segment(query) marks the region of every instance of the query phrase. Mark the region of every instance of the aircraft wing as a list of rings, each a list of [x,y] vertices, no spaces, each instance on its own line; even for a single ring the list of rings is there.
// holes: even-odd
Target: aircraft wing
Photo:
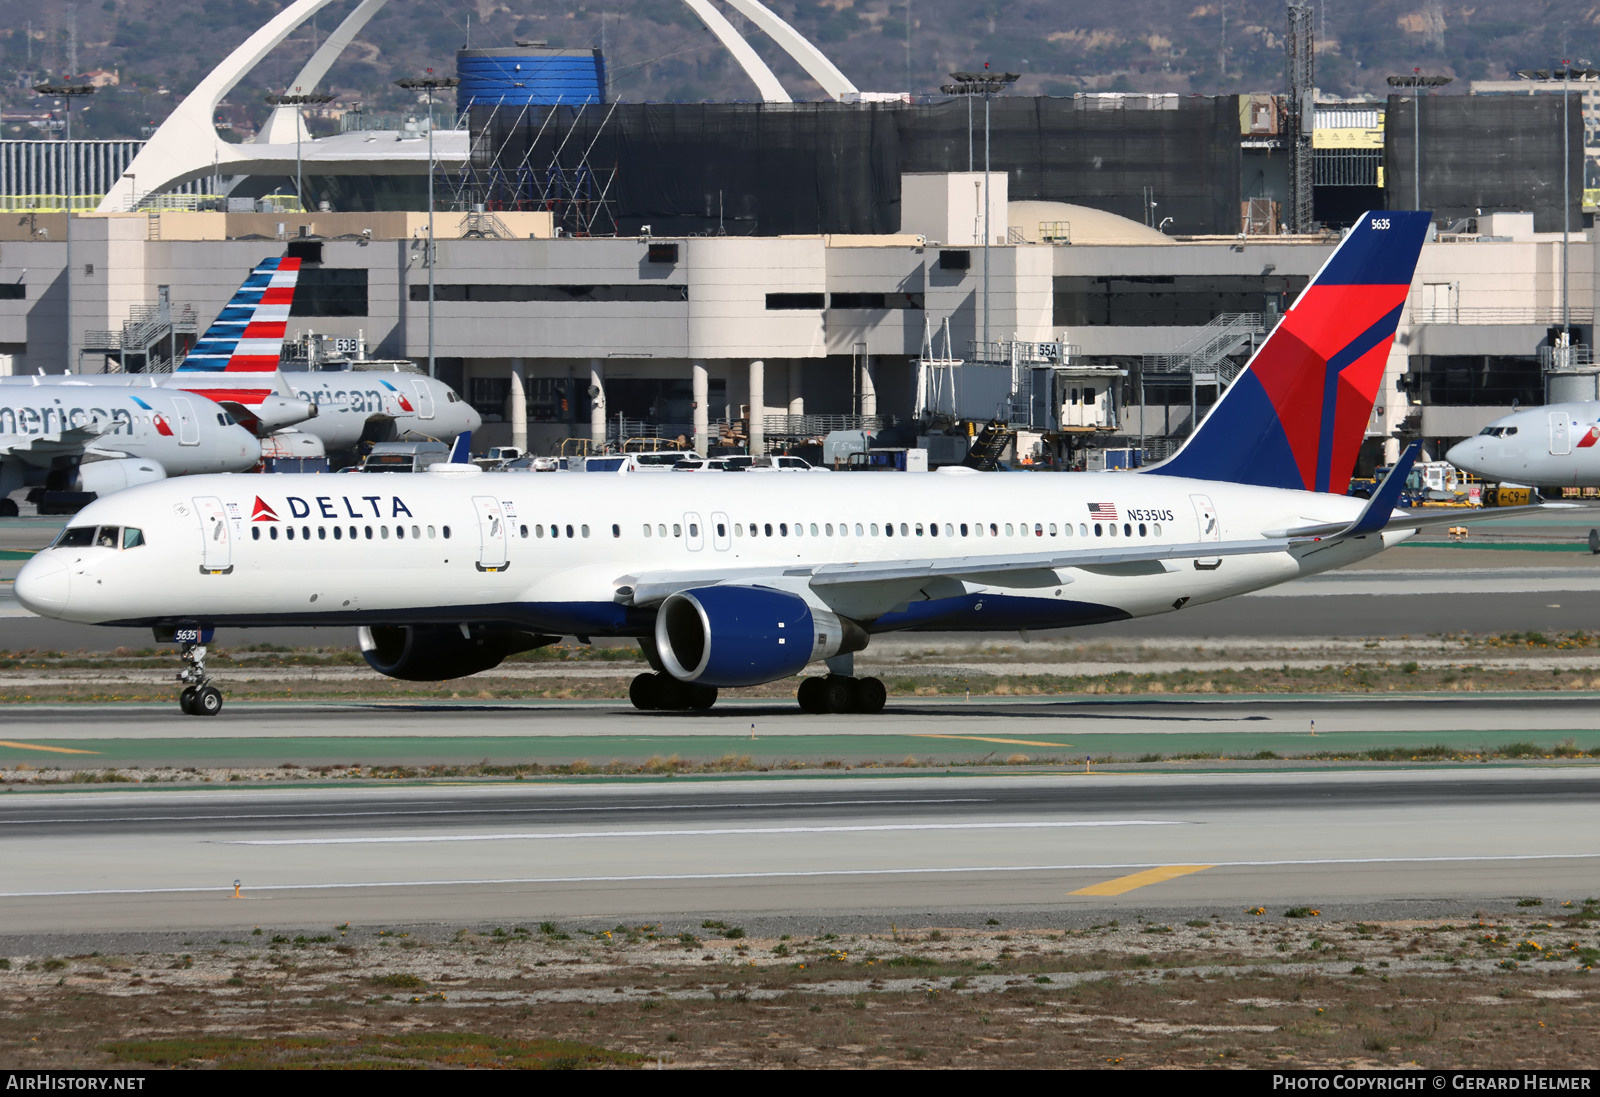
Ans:
[[[763,579],[779,582],[803,579],[814,589],[937,578],[972,579],[1014,572],[1117,565],[1176,559],[1209,558],[1283,552],[1302,542],[1301,538],[1278,537],[1225,542],[1197,542],[1163,545],[1140,545],[1014,554],[989,557],[949,557],[912,564],[892,562],[835,563],[809,567],[655,572],[623,577],[619,583],[632,589],[631,600],[636,606],[658,603],[678,591],[706,585],[760,583]]]
[[[103,434],[104,430],[87,427],[73,427],[66,430],[39,436],[31,436],[12,442],[0,443],[0,457],[10,457],[38,467],[49,467],[57,457],[82,455],[92,443]]]

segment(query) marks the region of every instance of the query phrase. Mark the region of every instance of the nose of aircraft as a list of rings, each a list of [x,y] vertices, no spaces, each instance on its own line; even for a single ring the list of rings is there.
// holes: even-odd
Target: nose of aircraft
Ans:
[[[236,425],[232,430],[231,438],[239,445],[241,458],[250,463],[255,463],[261,461],[262,449],[260,440],[246,428]]]
[[[481,427],[483,422],[481,414],[471,405],[462,400],[460,407],[464,410],[465,424],[462,429],[469,432],[476,432]]]
[[[1476,438],[1469,438],[1450,448],[1444,455],[1446,460],[1458,468],[1471,472],[1478,471],[1474,466],[1475,460],[1479,453],[1480,445]]]
[[[40,616],[53,617],[65,610],[68,602],[70,573],[67,564],[52,554],[45,553],[35,556],[22,567],[14,582],[14,594],[23,607]]]

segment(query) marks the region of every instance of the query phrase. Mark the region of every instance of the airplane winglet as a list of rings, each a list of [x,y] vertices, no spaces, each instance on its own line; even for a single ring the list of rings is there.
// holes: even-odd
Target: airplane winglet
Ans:
[[[471,432],[462,432],[456,439],[453,445],[449,460],[450,464],[471,464]]]
[[[1388,523],[1411,470],[1420,450],[1420,442],[1411,442],[1384,480],[1373,493],[1367,506],[1359,517],[1341,536],[1357,536],[1381,531]]]

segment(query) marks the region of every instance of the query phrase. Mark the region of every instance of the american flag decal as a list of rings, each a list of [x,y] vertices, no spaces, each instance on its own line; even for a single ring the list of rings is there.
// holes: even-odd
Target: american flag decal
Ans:
[[[1114,504],[1096,503],[1088,503],[1089,516],[1095,520],[1118,521],[1118,514]]]

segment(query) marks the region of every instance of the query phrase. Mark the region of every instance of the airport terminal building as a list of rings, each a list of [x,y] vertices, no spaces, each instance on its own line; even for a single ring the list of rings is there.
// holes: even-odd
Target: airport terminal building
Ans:
[[[1594,396],[1595,245],[1584,224],[1584,115],[1556,95],[1423,97],[1348,104],[1274,95],[998,97],[973,113],[973,99],[861,93],[804,40],[784,44],[826,92],[827,102],[795,103],[765,68],[749,68],[760,103],[628,104],[609,102],[600,52],[531,45],[461,51],[456,123],[380,130],[353,116],[336,136],[312,139],[294,107],[279,106],[253,143],[223,143],[211,123],[217,101],[325,0],[295,0],[226,58],[143,145],[102,149],[92,142],[0,142],[0,188],[12,211],[0,226],[0,372],[169,369],[257,260],[288,251],[304,260],[288,334],[298,347],[290,368],[366,358],[431,368],[484,414],[487,444],[554,452],[569,444],[655,436],[708,447],[780,448],[836,430],[906,425],[902,434],[966,430],[996,418],[1017,430],[1017,454],[1073,465],[1118,448],[1158,459],[1183,440],[1331,251],[1340,226],[1367,209],[1433,208],[1438,232],[1424,248],[1362,454],[1368,469],[1416,438],[1434,455],[1517,404]],[[315,88],[335,51],[318,51],[293,84]],[[94,195],[70,218],[47,191]],[[1308,210],[1326,230],[1285,233]],[[379,5],[362,5],[346,21],[352,35]],[[425,213],[429,180],[438,186],[438,213]]]
[[[1331,250],[1332,238],[1238,236],[1182,239],[1088,208],[1005,201],[1004,176],[991,178],[990,245],[981,236],[981,172],[909,178],[907,222],[899,234],[756,237],[555,237],[549,214],[438,215],[432,338],[436,370],[486,416],[485,444],[516,444],[547,453],[571,437],[684,436],[705,447],[739,434],[768,447],[856,419],[909,421],[932,409],[929,377],[1000,364],[1006,377],[1045,371],[1055,383],[1054,406],[1025,425],[1109,446],[1180,438]],[[190,310],[202,329],[257,260],[290,249],[305,260],[288,336],[427,366],[430,334],[425,214],[245,214],[165,212],[74,217],[69,320],[61,214],[24,219],[0,235],[0,352],[13,372],[119,369],[119,342],[161,309]],[[1425,245],[1369,433],[1377,451],[1417,437],[1433,449],[1475,431],[1513,405],[1542,402],[1551,343],[1565,317],[1587,346],[1595,308],[1594,245],[1577,234],[1564,255],[1560,233],[1534,233],[1531,214],[1496,214]],[[977,392],[961,410],[967,417],[1004,416],[1006,393]],[[1572,380],[1593,395],[1593,376],[1580,367]]]

